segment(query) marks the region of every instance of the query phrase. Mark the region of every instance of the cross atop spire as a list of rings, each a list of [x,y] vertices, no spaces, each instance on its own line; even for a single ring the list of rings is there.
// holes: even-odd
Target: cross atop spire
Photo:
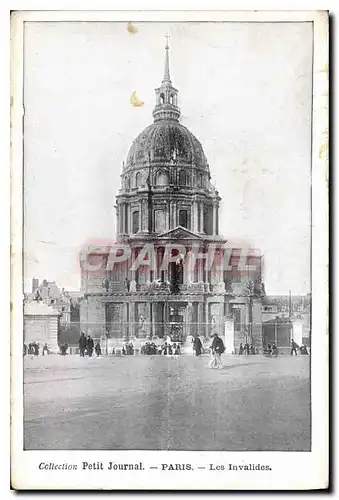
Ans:
[[[165,52],[165,63],[164,76],[163,83],[167,82],[170,83],[171,83],[169,68],[169,49],[168,42],[169,36],[166,32],[165,38],[166,38]]]

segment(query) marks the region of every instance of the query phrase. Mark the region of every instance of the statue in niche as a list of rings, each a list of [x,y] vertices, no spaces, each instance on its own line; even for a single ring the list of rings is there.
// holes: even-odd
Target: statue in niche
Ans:
[[[107,294],[109,291],[109,281],[106,277],[106,279],[104,279],[102,283],[102,286],[105,290]]]
[[[139,320],[139,332],[144,332],[145,330],[145,319],[143,315],[141,314],[140,313]]]
[[[254,291],[255,286],[253,280],[248,280],[246,284],[246,288],[247,288],[251,295],[255,292]]]
[[[218,286],[219,288],[219,292],[221,293],[225,293],[226,289],[226,286],[224,281],[220,281]]]
[[[131,293],[135,293],[137,291],[136,288],[136,282],[135,280],[131,280],[130,285],[130,291]]]
[[[124,281],[124,288],[126,292],[129,292],[130,290],[130,282],[128,278],[125,278]]]

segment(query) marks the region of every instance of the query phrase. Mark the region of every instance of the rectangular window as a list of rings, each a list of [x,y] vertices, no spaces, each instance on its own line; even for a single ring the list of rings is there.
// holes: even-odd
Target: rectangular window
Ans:
[[[155,232],[162,232],[166,230],[165,214],[164,210],[155,210],[154,214],[154,218],[155,224],[154,222],[155,228]]]
[[[186,210],[179,210],[179,225],[185,228],[188,228],[188,211]]]
[[[134,234],[138,232],[139,230],[139,213],[138,211],[134,211],[132,215],[132,233]]]

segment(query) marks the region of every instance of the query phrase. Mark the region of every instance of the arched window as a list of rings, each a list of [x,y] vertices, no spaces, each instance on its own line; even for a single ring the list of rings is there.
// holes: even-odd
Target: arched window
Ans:
[[[167,186],[168,184],[168,177],[166,173],[161,171],[159,171],[156,176],[156,180],[155,184],[158,186]]]
[[[139,171],[136,175],[135,179],[135,183],[136,187],[139,187],[141,184],[142,179],[141,174]]]
[[[161,92],[159,101],[161,105],[165,103],[165,97],[163,93],[162,94]]]
[[[175,98],[173,94],[170,94],[170,104],[174,105],[175,103]]]
[[[179,185],[182,186],[186,186],[188,184],[188,180],[187,175],[184,169],[179,172]]]
[[[127,177],[125,179],[125,186],[126,190],[129,190],[130,188],[130,179],[131,178]]]

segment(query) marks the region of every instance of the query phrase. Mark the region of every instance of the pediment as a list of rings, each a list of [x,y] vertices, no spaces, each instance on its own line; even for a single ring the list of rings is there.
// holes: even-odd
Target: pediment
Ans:
[[[189,239],[202,240],[202,238],[197,234],[181,226],[177,226],[177,227],[171,230],[162,233],[158,235],[158,238],[175,239]]]

